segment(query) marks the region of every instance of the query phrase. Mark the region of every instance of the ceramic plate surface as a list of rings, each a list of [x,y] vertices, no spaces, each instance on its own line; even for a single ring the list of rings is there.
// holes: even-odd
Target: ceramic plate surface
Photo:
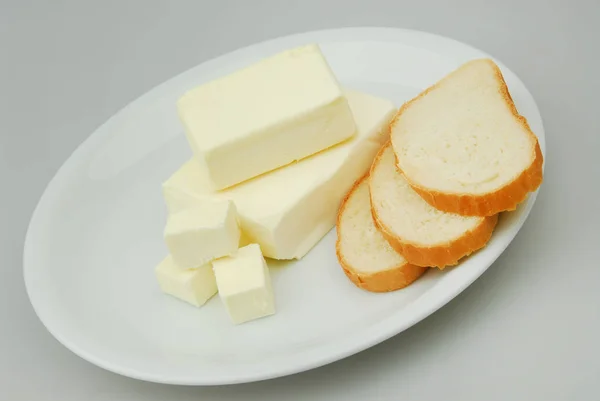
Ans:
[[[88,361],[119,374],[155,382],[202,385],[237,383],[277,377],[314,368],[359,352],[405,330],[447,303],[476,279],[494,262],[517,234],[535,202],[535,193],[514,212],[503,215],[489,245],[456,268],[443,272],[432,270],[407,289],[386,294],[372,294],[356,288],[344,275],[337,262],[334,249],[335,233],[333,229],[301,262],[270,262],[278,314],[234,327],[217,296],[200,310],[161,293],[155,280],[154,267],[167,253],[162,236],[166,215],[160,184],[192,155],[176,115],[175,102],[184,91],[284,49],[317,41],[342,85],[391,99],[399,106],[467,60],[488,55],[451,39],[414,31],[374,28],[350,28],[306,33],[285,37],[247,47],[208,61],[152,89],[104,123],[69,158],[49,184],[32,217],[24,248],[24,274],[30,301],[43,324],[65,346]],[[527,117],[545,153],[544,131],[536,103],[521,81],[499,62],[518,110]]]

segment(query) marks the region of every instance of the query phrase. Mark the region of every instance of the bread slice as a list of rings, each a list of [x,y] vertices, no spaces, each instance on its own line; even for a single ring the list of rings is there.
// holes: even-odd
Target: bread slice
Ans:
[[[408,264],[406,260],[391,247],[375,226],[371,213],[368,182],[365,176],[357,181],[345,198],[339,210],[337,221],[337,233],[336,252],[339,262],[345,273],[355,285],[363,289],[374,292],[386,292],[400,289],[409,285],[422,275],[427,268]]]
[[[404,256],[409,263],[421,266],[434,266],[440,268],[457,264],[460,259],[485,246],[491,236],[497,221],[497,215],[489,217],[467,216],[444,212],[433,207],[424,200],[413,190],[397,167],[393,150],[389,142],[379,152],[372,166],[369,179],[372,211],[375,222],[392,247]]]
[[[413,188],[430,204],[440,210],[470,216],[491,216],[503,211],[512,210],[542,183],[542,172],[543,158],[537,138],[531,130],[525,118],[518,113],[498,66],[488,58],[468,62],[453,72],[412,100],[402,106],[390,125],[391,139],[398,161],[398,165]]]

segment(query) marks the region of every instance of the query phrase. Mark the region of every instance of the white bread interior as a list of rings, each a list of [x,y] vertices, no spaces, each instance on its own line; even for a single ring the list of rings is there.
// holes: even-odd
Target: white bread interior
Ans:
[[[337,234],[336,253],[339,261],[345,273],[358,287],[375,292],[384,292],[396,290],[405,287],[413,282],[424,273],[427,268],[411,265],[397,252],[390,245],[376,227],[371,214],[368,180],[364,177],[357,181],[344,200],[340,208],[337,221]]]
[[[442,210],[467,215],[487,216],[513,209],[542,183],[542,157],[537,138],[532,132],[523,116],[518,115],[499,68],[491,60],[483,59],[468,62],[401,108],[390,126],[391,139],[399,167],[410,183],[429,203]]]
[[[484,246],[488,242],[497,221],[497,216],[488,217],[466,216],[441,211],[431,206],[414,191],[397,167],[393,150],[389,142],[378,153],[371,169],[369,181],[372,211],[376,224],[394,249],[403,255],[409,263],[424,266],[434,266],[440,268],[458,263],[461,258]]]

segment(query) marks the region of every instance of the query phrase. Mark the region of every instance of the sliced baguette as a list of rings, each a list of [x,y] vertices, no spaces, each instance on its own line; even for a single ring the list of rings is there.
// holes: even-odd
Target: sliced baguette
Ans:
[[[354,284],[360,288],[374,292],[386,292],[404,288],[413,282],[423,274],[426,268],[408,264],[406,260],[392,248],[375,226],[370,208],[368,180],[364,177],[357,181],[342,203],[337,217],[337,233],[336,252],[339,262],[345,273]]]
[[[525,118],[518,113],[499,68],[494,62],[487,58],[468,62],[416,97],[402,106],[390,125],[391,140],[398,160],[398,165],[412,187],[430,204],[440,210],[470,216],[491,216],[503,211],[512,210],[541,185],[543,158],[537,138],[531,130]]]
[[[465,216],[440,211],[426,202],[413,190],[397,167],[393,149],[389,143],[380,150],[372,166],[369,179],[372,213],[377,226],[393,248],[405,257],[409,263],[420,266],[434,266],[440,268],[457,264],[460,259],[485,246],[491,236],[497,221],[497,215],[489,217]]]

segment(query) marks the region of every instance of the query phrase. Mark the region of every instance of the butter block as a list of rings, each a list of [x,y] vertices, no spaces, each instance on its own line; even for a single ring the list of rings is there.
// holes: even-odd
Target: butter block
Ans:
[[[175,263],[182,268],[194,268],[205,264],[217,258],[231,254],[237,250],[240,240],[240,232],[235,204],[231,201],[222,199],[202,199],[194,204],[192,208],[187,208],[169,215],[164,232],[165,241]]]
[[[198,161],[207,172],[207,184],[213,189],[223,189],[308,156],[338,143],[352,136],[356,129],[349,106],[335,77],[317,45],[313,44],[286,51],[267,58],[227,76],[214,80],[188,91],[178,100],[177,110],[189,143]]]
[[[223,191],[212,191],[204,170],[194,159],[187,162],[163,184],[163,193],[168,209],[173,212],[192,207],[203,199],[230,199],[236,204],[242,231],[251,243],[259,244],[265,256],[276,259],[300,259],[334,226],[340,202],[356,180],[368,171],[375,155],[379,149],[388,139],[387,127],[397,108],[390,101],[355,91],[347,91],[346,95],[352,110],[357,127],[356,135],[343,143],[298,162],[263,175]]]
[[[268,268],[261,252],[259,245],[251,244],[238,250],[235,255],[215,260],[213,265],[219,296],[223,302],[233,323],[238,324],[270,315],[275,314],[275,305],[273,292]]]
[[[215,276],[210,263],[193,269],[183,269],[176,265],[170,254],[155,268],[155,273],[160,287],[163,292],[195,306],[199,307],[206,303],[211,297],[217,293],[217,288]]]

